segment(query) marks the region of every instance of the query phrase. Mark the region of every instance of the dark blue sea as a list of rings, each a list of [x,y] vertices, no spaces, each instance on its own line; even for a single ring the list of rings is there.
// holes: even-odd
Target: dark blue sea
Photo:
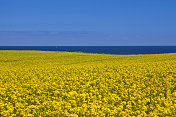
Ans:
[[[114,54],[123,55],[140,54],[152,54],[169,53],[176,53],[176,46],[0,46],[0,50],[32,50],[49,51],[59,51],[76,52],[92,53],[96,53],[103,54],[101,53],[108,54]]]

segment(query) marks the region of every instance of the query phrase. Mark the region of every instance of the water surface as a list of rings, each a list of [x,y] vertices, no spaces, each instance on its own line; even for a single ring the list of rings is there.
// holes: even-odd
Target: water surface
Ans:
[[[121,55],[138,54],[152,54],[169,53],[176,53],[176,46],[0,46],[0,50],[33,50],[50,51],[59,51],[76,52],[94,53],[96,53],[103,54],[101,53],[108,54],[116,54]]]

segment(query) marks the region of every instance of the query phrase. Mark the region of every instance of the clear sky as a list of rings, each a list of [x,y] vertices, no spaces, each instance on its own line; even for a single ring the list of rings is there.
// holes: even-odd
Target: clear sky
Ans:
[[[24,46],[57,46],[125,46],[150,46],[157,45],[155,46],[166,45],[176,45],[176,0],[0,0],[0,46]]]

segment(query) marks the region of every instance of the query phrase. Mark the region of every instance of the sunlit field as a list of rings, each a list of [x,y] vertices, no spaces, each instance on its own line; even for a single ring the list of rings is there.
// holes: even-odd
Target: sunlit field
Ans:
[[[58,52],[36,51],[0,51],[0,116],[33,116],[37,117],[42,116],[70,116],[74,117],[81,116],[108,116],[127,117],[134,116],[143,117],[148,116],[152,117],[156,116],[157,117],[176,116],[176,54],[137,55],[117,55],[95,54],[68,52]]]

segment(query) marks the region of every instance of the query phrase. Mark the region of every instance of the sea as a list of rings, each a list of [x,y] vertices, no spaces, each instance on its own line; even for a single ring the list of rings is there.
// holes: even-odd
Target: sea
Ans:
[[[176,53],[176,46],[0,46],[0,50],[32,50],[49,51],[58,51],[75,52],[91,53],[106,54],[111,54],[124,55],[128,55],[145,54],[153,54],[170,53]]]

